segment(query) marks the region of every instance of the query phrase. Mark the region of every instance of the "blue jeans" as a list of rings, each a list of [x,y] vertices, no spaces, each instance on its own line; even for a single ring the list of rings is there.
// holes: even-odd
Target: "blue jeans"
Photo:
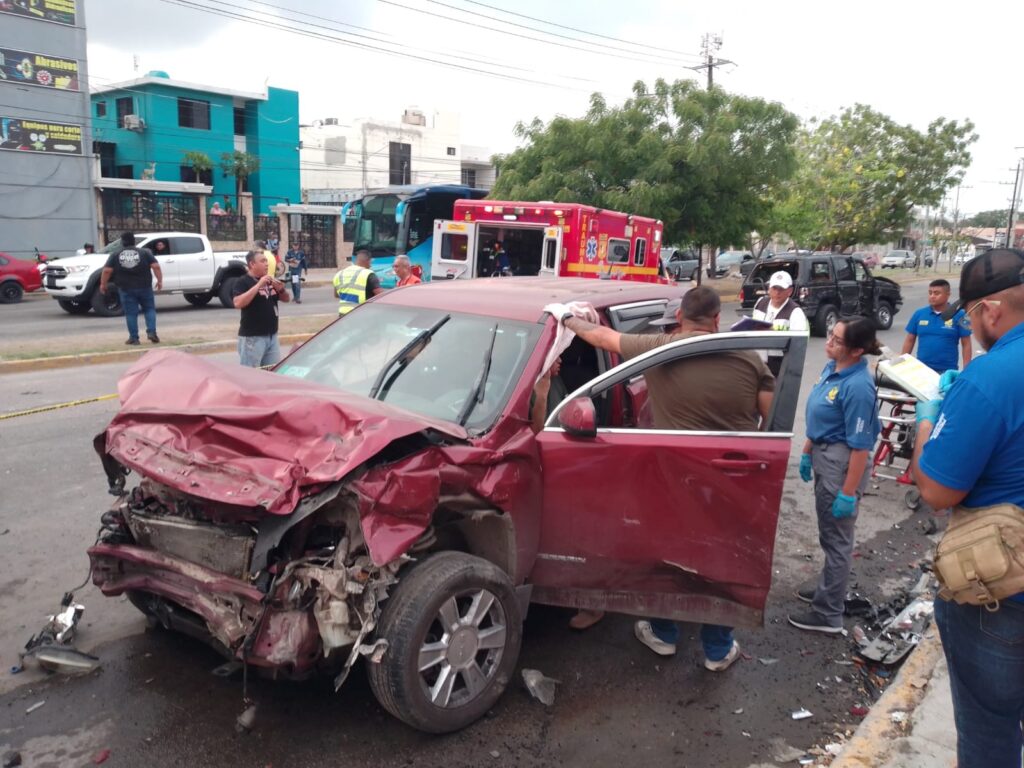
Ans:
[[[296,277],[296,274],[293,273],[291,277],[291,285],[293,296],[296,301],[301,300],[301,277]]]
[[[144,314],[146,330],[148,335],[156,335],[156,320],[155,299],[153,289],[148,288],[140,288],[118,289],[120,300],[125,312],[126,323],[130,338],[138,340],[139,336],[138,325],[138,315],[141,310]]]
[[[262,367],[276,364],[281,358],[277,333],[269,336],[238,336],[238,349],[241,365],[249,367]]]
[[[935,599],[935,616],[948,666],[957,734],[958,768],[1022,768],[1022,743],[1021,720],[1024,713],[1024,604],[1003,600],[998,611],[990,612],[979,606],[963,605]]]
[[[709,661],[719,661],[725,658],[731,649],[734,641],[732,628],[718,625],[703,624],[701,627],[700,636],[705,656]],[[679,633],[678,625],[675,621],[662,619],[650,619],[651,628],[656,636],[664,642],[674,644],[678,643]]]

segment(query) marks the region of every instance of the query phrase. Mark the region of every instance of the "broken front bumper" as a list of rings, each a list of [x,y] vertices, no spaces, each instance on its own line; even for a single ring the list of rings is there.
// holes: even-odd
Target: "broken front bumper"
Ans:
[[[89,548],[93,582],[106,597],[129,593],[158,596],[190,612],[203,621],[211,637],[235,658],[257,666],[273,669],[292,677],[304,677],[316,667],[321,652],[320,633],[311,611],[277,606],[261,591],[247,582],[168,554],[135,546],[101,543]],[[246,639],[255,629],[256,635],[245,652]]]

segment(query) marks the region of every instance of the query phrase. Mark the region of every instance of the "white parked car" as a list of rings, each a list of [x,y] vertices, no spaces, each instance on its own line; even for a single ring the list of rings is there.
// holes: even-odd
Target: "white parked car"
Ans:
[[[203,234],[184,232],[136,233],[136,246],[149,248],[157,259],[163,274],[162,294],[183,293],[186,300],[194,306],[204,306],[216,295],[225,307],[233,307],[231,289],[233,280],[246,272],[245,251],[213,252],[210,242]],[[98,289],[101,272],[110,253],[120,250],[121,246],[119,238],[98,252],[74,256],[47,263],[43,276],[43,289],[57,301],[62,309],[71,314],[85,314],[92,310],[101,316],[116,316],[123,313],[117,291],[110,291],[104,295]],[[161,240],[165,247],[161,253],[156,252],[155,245]]]
[[[912,268],[917,266],[918,260],[916,255],[913,251],[907,250],[892,250],[882,260],[880,264],[880,268]]]

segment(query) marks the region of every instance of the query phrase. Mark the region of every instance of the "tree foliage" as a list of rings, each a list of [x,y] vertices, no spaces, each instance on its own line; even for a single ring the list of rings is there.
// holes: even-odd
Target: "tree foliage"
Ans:
[[[245,152],[236,150],[232,152],[222,152],[220,158],[220,167],[222,171],[236,180],[236,204],[240,210],[239,198],[244,184],[248,178],[259,170],[260,157]]]
[[[190,150],[183,153],[183,160],[186,165],[192,168],[194,175],[194,181],[199,182],[202,174],[211,171],[213,167],[213,163],[210,157],[204,152]]]
[[[857,105],[805,131],[798,142],[799,170],[782,197],[789,200],[794,221],[782,227],[798,244],[814,247],[848,247],[858,243],[884,242],[904,232],[913,219],[914,206],[937,206],[946,191],[957,184],[970,161],[969,145],[977,139],[972,123],[935,119],[924,132],[898,123],[865,105]]]
[[[491,194],[493,198],[578,202],[655,217],[664,221],[665,242],[719,244],[743,243],[770,213],[774,200],[769,190],[792,174],[797,166],[793,145],[798,119],[779,104],[727,93],[720,88],[701,89],[692,81],[667,82],[659,79],[650,91],[638,80],[632,97],[620,107],[610,107],[599,94],[592,95],[589,112],[582,118],[559,117],[546,124],[537,119],[515,129],[525,145],[511,154],[494,158],[500,176]]]
[[[1008,221],[1008,209],[992,210],[980,212],[964,220],[963,225],[973,227],[990,228],[1005,227]]]

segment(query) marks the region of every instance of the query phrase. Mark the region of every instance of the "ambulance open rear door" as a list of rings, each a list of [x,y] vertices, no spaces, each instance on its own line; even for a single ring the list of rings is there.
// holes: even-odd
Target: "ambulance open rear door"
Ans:
[[[561,227],[545,227],[540,272],[540,276],[558,276],[560,267],[562,231]]]
[[[434,227],[431,280],[458,279],[469,279],[475,277],[477,270],[477,227],[476,223],[445,220],[435,220]]]

